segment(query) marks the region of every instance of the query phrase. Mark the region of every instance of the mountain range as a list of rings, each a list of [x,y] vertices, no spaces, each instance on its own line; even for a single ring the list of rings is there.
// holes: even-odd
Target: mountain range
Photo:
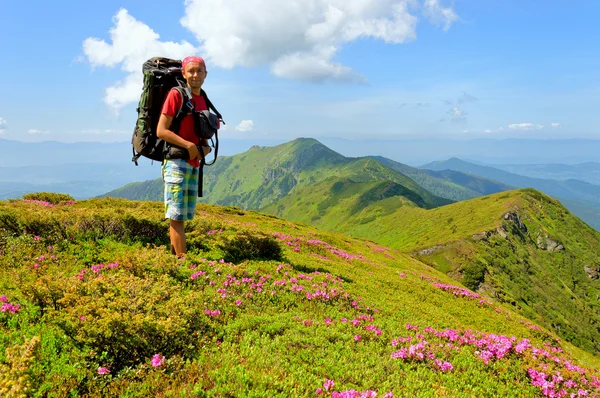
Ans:
[[[356,158],[347,158],[323,145],[318,140],[301,138],[278,146],[266,147],[255,146],[244,153],[220,159],[214,166],[205,168],[204,189],[206,203],[237,206],[247,209],[268,209],[277,213],[274,209],[286,207],[287,214],[295,213],[304,215],[303,223],[317,216],[306,209],[300,211],[292,208],[288,195],[293,195],[297,204],[312,204],[323,200],[315,197],[317,189],[322,195],[337,183],[353,187],[354,195],[369,194],[365,192],[373,189],[370,201],[401,196],[420,207],[430,207],[454,201],[460,201],[511,189],[532,187],[557,198],[575,214],[594,228],[600,229],[600,186],[577,180],[564,181],[530,178],[490,167],[478,165],[453,158],[447,161],[431,163],[418,169],[380,156]],[[160,179],[130,184],[104,195],[142,200],[162,200],[162,183]],[[368,186],[363,184],[376,181],[398,184],[407,189],[403,195],[398,185],[382,186]],[[410,200],[411,191],[418,196]],[[303,196],[310,196],[312,200],[302,200]],[[390,206],[400,206],[399,202]],[[349,210],[356,211],[360,206]]]
[[[600,219],[594,216],[600,209],[600,186],[576,179],[558,180],[527,177],[491,167],[474,164],[455,158],[444,161],[433,162],[422,166],[422,168],[436,171],[451,170],[487,178],[518,188],[525,188],[530,187],[539,190],[564,202],[565,205],[581,218],[595,228],[600,230]]]

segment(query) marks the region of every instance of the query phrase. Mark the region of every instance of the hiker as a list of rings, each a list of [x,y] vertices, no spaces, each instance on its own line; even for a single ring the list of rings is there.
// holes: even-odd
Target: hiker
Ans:
[[[191,113],[184,117],[177,134],[170,130],[173,119],[182,106],[183,98],[179,91],[172,89],[166,97],[157,126],[157,137],[165,141],[175,148],[183,148],[189,155],[188,159],[171,158],[166,154],[162,167],[162,175],[164,183],[165,218],[170,219],[170,240],[172,253],[180,257],[186,254],[186,246],[184,221],[193,219],[198,193],[199,170],[202,157],[210,153],[211,149],[207,141],[198,137],[194,125],[194,119]],[[208,110],[206,102],[201,94],[201,88],[207,75],[205,62],[201,57],[189,56],[182,61],[182,73],[192,93],[192,103],[197,111]]]

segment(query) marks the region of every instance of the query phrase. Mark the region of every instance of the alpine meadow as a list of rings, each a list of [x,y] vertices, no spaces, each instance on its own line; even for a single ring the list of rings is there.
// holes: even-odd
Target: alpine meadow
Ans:
[[[0,3],[0,174],[0,398],[600,398],[600,52],[600,1],[412,0],[304,0],[36,1]]]
[[[64,194],[38,193],[0,203],[2,294],[3,393],[39,396],[299,396],[594,396],[600,392],[599,274],[600,234],[577,218],[554,199],[532,189],[504,191],[508,186],[468,174],[429,172],[372,158],[347,158],[308,138],[273,147],[256,147],[244,153],[220,159],[213,168],[205,168],[205,195],[219,204],[200,204],[194,220],[187,225],[188,253],[184,260],[168,254],[168,225],[157,197],[161,191],[161,180],[132,184],[106,196],[126,193],[131,199],[107,197],[78,201]]]

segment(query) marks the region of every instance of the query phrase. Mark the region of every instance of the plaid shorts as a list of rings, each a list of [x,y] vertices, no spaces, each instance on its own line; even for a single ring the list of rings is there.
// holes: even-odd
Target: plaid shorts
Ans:
[[[162,166],[162,176],[164,185],[165,218],[178,221],[182,221],[191,220],[194,216],[198,192],[198,187],[199,169],[188,164],[186,160],[180,159],[165,160]]]

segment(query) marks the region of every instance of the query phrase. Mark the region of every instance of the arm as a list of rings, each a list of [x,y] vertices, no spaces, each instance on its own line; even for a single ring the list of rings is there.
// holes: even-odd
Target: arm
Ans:
[[[190,159],[197,159],[199,154],[196,145],[184,139],[170,130],[169,129],[171,125],[173,118],[163,113],[160,116],[157,126],[157,137],[171,144],[187,149],[190,155]]]

